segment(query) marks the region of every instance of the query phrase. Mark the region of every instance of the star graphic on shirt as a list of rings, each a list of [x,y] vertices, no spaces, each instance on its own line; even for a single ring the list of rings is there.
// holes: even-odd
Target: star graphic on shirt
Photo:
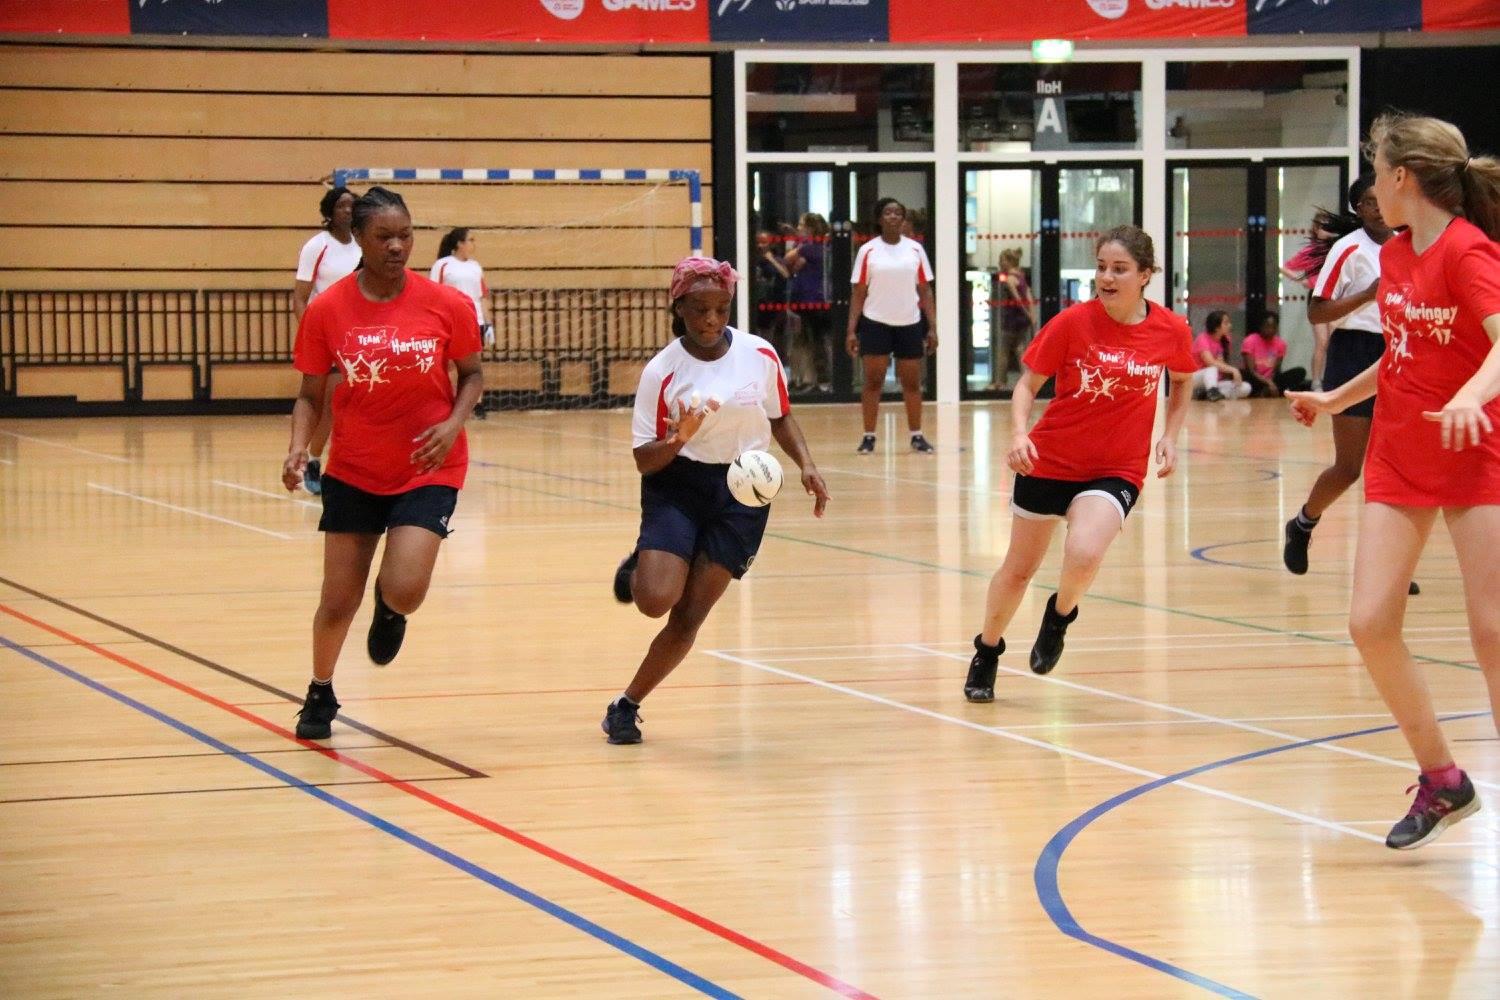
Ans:
[[[1107,398],[1114,399],[1113,390],[1120,381],[1118,377],[1103,377],[1102,368],[1090,368],[1078,361],[1080,372],[1080,393],[1088,393],[1095,402],[1101,398]]]

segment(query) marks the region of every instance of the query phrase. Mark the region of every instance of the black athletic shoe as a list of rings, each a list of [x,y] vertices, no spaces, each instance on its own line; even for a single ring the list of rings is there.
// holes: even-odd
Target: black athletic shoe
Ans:
[[[935,448],[925,438],[921,433],[913,434],[910,440],[910,445],[913,450],[920,453],[929,454],[934,452]]]
[[[639,559],[639,551],[635,550],[620,563],[615,572],[613,583],[613,593],[617,602],[624,604],[630,604],[633,600],[631,577]]]
[[[638,724],[642,717],[638,714],[640,706],[620,697],[608,705],[601,727],[610,744],[620,745],[637,744],[642,743],[642,736]]]
[[[1409,584],[1408,594],[1411,596],[1415,596],[1421,593],[1420,587],[1416,581],[1411,581]]]
[[[311,457],[306,464],[303,475],[303,486],[310,495],[320,495],[322,491],[322,476],[319,458]]]
[[[1284,532],[1285,540],[1283,551],[1283,561],[1287,570],[1295,575],[1305,575],[1308,570],[1308,548],[1312,532],[1301,527],[1298,522],[1298,517],[1295,517],[1286,523]]]
[[[335,697],[332,684],[322,685],[311,682],[302,707],[298,713],[298,721],[295,732],[299,739],[319,740],[331,738],[331,723],[334,719],[340,706]]]
[[[381,666],[389,664],[400,651],[404,638],[407,622],[406,617],[392,610],[384,603],[377,580],[374,591],[375,609],[367,637],[367,653],[372,662]]]
[[[1418,785],[1411,786],[1406,790],[1418,789],[1416,797],[1407,815],[1392,828],[1386,839],[1386,846],[1398,850],[1415,849],[1435,839],[1449,826],[1479,811],[1480,803],[1469,777],[1464,773],[1459,787],[1433,790],[1426,776],[1420,776]]]
[[[983,644],[981,636],[977,635],[974,639],[975,654],[971,660],[964,688],[964,693],[967,700],[973,703],[991,703],[994,699],[994,688],[999,656],[1004,653],[1005,645],[1003,636],[994,647]]]
[[[1076,606],[1068,616],[1062,616],[1055,611],[1056,593],[1048,600],[1036,641],[1030,653],[1030,666],[1033,672],[1039,674],[1047,674],[1055,667],[1063,651],[1066,630],[1077,618],[1079,610]]]
[[[856,450],[856,454],[873,454],[876,443],[876,435],[872,434],[864,434]]]

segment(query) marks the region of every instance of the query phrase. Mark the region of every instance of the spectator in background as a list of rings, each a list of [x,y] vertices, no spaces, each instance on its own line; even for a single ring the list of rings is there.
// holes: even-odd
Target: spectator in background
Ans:
[[[489,292],[482,267],[474,257],[478,239],[468,227],[452,228],[440,241],[437,259],[430,271],[430,280],[455,288],[465,294],[474,304],[482,339],[486,345],[494,344],[494,337]]]
[[[797,319],[789,324],[793,333],[793,379],[820,392],[832,392],[831,372],[832,356],[831,321],[825,269],[830,227],[822,214],[808,212],[801,217],[797,229],[798,240],[790,244],[783,261],[791,276],[788,282],[788,306]]]
[[[344,186],[334,186],[324,193],[319,203],[323,228],[305,243],[300,253],[294,281],[293,310],[296,322],[300,325],[309,303],[328,287],[354,271],[360,263],[361,251],[352,231],[353,209],[357,196]],[[333,394],[343,375],[335,368],[327,381],[319,419],[308,440],[309,458],[304,471],[303,485],[310,494],[319,495],[322,489],[321,458],[331,435]]]
[[[1252,396],[1277,397],[1287,390],[1303,390],[1307,388],[1305,369],[1299,368],[1281,371],[1286,353],[1286,343],[1279,335],[1279,314],[1268,311],[1262,319],[1260,331],[1246,336],[1241,346],[1245,379],[1252,387]]]
[[[1231,347],[1232,320],[1227,312],[1216,310],[1208,314],[1205,330],[1194,339],[1192,346],[1193,359],[1200,366],[1193,374],[1192,383],[1194,394],[1215,401],[1227,398],[1243,399],[1250,395],[1251,387],[1245,383],[1241,371],[1229,362]]]
[[[1018,248],[1007,248],[999,255],[999,268],[994,279],[999,303],[996,309],[996,330],[991,382],[989,388],[1000,389],[1008,386],[1010,371],[1020,371],[1020,354],[1029,342],[1035,329],[1037,315],[1028,280],[1020,265],[1023,252]]]
[[[757,232],[752,282],[756,334],[771,343],[784,365],[790,361],[789,346],[785,339],[786,327],[787,282],[791,275],[781,257],[782,249],[775,234],[768,230]]]

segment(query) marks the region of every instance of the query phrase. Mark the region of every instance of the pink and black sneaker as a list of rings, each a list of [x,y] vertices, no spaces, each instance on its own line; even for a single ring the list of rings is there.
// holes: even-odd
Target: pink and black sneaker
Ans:
[[[1480,801],[1467,774],[1462,772],[1462,779],[1458,787],[1435,789],[1425,775],[1419,777],[1419,783],[1406,790],[1418,789],[1416,797],[1407,815],[1392,828],[1386,839],[1386,846],[1399,850],[1411,850],[1422,846],[1435,839],[1449,826],[1479,811]]]

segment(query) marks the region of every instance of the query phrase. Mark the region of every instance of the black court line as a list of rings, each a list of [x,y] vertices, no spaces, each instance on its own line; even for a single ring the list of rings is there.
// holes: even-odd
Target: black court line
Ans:
[[[47,760],[0,761],[0,767],[7,767],[37,765],[54,765],[84,763],[101,763],[125,761],[193,758],[198,757],[223,757],[228,755],[218,752],[189,753],[122,756]],[[316,749],[297,747],[245,751],[257,756],[288,753],[319,753]],[[378,742],[377,744],[329,747],[338,751],[390,748],[388,744]],[[27,648],[34,649],[38,647],[28,645]]]
[[[303,787],[319,788],[349,785],[389,785],[384,780],[349,780],[329,782],[308,782],[293,786],[284,784],[182,789],[138,792],[8,799],[0,799],[0,805],[76,801],[87,801],[139,797],[152,797],[227,792],[236,792],[270,790],[296,790]],[[443,781],[468,780],[463,774],[437,777],[399,779],[410,784]],[[233,755],[224,754],[227,758]]]
[[[0,583],[93,621],[113,628],[144,642],[291,703],[301,705],[303,697],[198,655],[150,635],[4,577],[0,577]],[[470,778],[488,778],[484,773],[353,719],[341,713],[338,718],[345,726],[440,765]]]

